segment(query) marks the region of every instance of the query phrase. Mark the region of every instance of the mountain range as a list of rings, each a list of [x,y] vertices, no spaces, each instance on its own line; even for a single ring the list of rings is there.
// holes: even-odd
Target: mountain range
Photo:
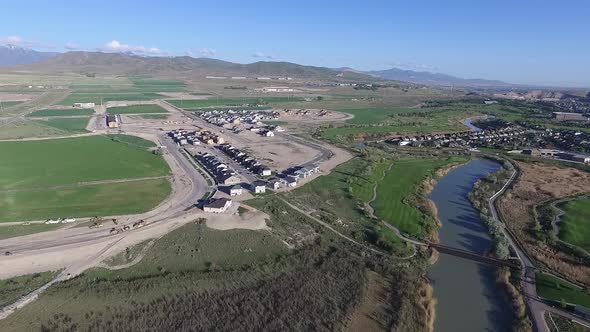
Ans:
[[[42,52],[38,51],[28,48],[24,48],[14,45],[8,44],[6,45],[0,45],[0,66],[10,66],[22,64],[28,64],[37,62],[45,60],[55,56],[60,53],[54,52]]]
[[[301,65],[287,62],[262,61],[249,64],[241,64],[208,58],[195,58],[187,56],[167,57],[151,57],[141,56],[130,53],[111,53],[76,51],[63,53],[49,52],[41,52],[12,45],[0,46],[0,66],[16,66],[15,69],[34,70],[48,72],[77,72],[115,74],[138,73],[173,73],[185,76],[204,75],[287,76],[308,79],[333,80],[360,80],[371,81],[386,80],[399,81],[434,86],[483,87],[511,87],[509,83],[495,80],[475,79],[466,79],[439,73],[413,71],[394,68],[376,71],[360,71],[349,68],[330,68]]]
[[[466,79],[440,73],[435,73],[424,71],[419,71],[407,70],[395,68],[384,70],[363,72],[383,79],[409,82],[426,85],[435,86],[447,86],[470,87],[509,87],[514,85],[499,80],[473,79]]]

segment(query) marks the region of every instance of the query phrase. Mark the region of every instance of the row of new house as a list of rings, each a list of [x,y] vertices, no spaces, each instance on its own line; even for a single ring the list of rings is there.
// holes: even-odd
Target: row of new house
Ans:
[[[243,124],[256,124],[261,121],[266,120],[274,120],[278,119],[280,115],[277,111],[261,110],[216,110],[195,112],[196,115],[207,122],[219,126],[223,126],[227,124],[232,124],[236,125]]]
[[[213,155],[209,153],[200,153],[195,156],[195,160],[205,167],[210,173],[216,177],[218,183],[225,185],[235,185],[241,183],[241,179],[234,170]]]
[[[388,139],[387,142],[395,145],[404,146],[423,147],[421,146],[432,147],[455,147],[476,145],[480,143],[491,144],[507,141],[514,137],[520,137],[530,133],[534,133],[537,131],[530,129],[519,128],[508,130],[504,129],[483,131],[471,131],[456,133],[399,137]]]
[[[246,169],[254,174],[258,174],[262,176],[270,176],[272,173],[271,169],[255,159],[245,152],[235,147],[230,144],[226,143],[217,146],[217,148],[223,152]]]
[[[181,129],[168,132],[168,136],[172,138],[178,145],[184,145],[189,144],[194,145],[198,145],[202,143],[211,145],[214,144],[222,144],[226,141],[221,136],[214,134],[208,131],[199,131],[201,132],[193,131],[188,131]]]
[[[307,178],[320,171],[318,166],[308,168],[302,167],[298,167],[288,175],[284,175],[283,177],[275,177],[271,178],[266,181],[260,180],[255,181],[249,185],[249,189],[256,194],[265,193],[267,188],[274,190],[280,189],[282,187],[294,187],[298,185],[298,180]],[[230,196],[237,196],[243,194],[244,187],[238,184],[229,188],[229,192]]]

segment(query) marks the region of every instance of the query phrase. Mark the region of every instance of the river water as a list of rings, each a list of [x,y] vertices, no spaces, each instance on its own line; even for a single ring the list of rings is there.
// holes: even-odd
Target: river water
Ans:
[[[428,274],[434,288],[434,294],[437,300],[436,310],[435,331],[451,332],[494,331],[510,331],[513,315],[510,303],[503,290],[495,281],[495,271],[494,267],[463,258],[441,254],[438,261],[430,268]],[[432,192],[431,197],[437,207],[442,226],[439,231],[439,238],[441,244],[481,254],[493,245],[486,228],[479,217],[479,213],[472,205],[467,196],[477,180],[499,169],[502,165],[486,159],[477,159],[455,169],[439,180]]]

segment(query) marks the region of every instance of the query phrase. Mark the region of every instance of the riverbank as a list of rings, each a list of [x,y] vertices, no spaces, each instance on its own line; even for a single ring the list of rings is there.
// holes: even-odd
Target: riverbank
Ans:
[[[428,275],[434,288],[433,296],[436,300],[436,319],[433,326],[437,330],[451,331],[466,330],[474,331],[487,330],[510,330],[513,316],[508,299],[498,289],[496,270],[492,266],[445,254],[439,256],[437,261],[428,269]],[[492,242],[485,227],[479,217],[479,213],[472,205],[467,196],[472,189],[476,181],[497,170],[500,164],[484,159],[476,159],[461,165],[456,165],[440,172],[441,177],[434,184],[429,197],[436,209],[430,211],[435,213],[441,226],[438,230],[438,240],[443,245],[481,255],[485,255]]]

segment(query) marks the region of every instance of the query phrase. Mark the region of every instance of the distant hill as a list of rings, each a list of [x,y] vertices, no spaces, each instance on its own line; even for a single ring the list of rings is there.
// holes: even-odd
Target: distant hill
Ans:
[[[119,74],[132,73],[173,73],[187,76],[204,75],[229,76],[286,76],[307,79],[341,80],[354,79],[373,81],[378,80],[374,77],[367,74],[344,71],[339,71],[327,68],[301,65],[287,62],[268,62],[264,61],[247,64],[240,64],[209,58],[194,58],[186,56],[174,57],[148,57],[129,54],[117,53],[85,52],[77,51],[64,53],[37,63],[14,67],[20,70],[33,70],[51,72],[70,72],[113,73]]]
[[[374,71],[365,72],[365,73],[388,80],[392,80],[410,82],[420,84],[435,86],[449,86],[453,85],[463,87],[508,87],[513,85],[511,84],[497,80],[475,79],[466,79],[439,73],[423,72],[394,68],[386,70]]]
[[[8,44],[6,45],[0,45],[0,66],[10,66],[22,64],[29,64],[34,63],[51,58],[59,54],[55,52],[42,52],[36,51],[28,48],[24,48],[17,46]]]

